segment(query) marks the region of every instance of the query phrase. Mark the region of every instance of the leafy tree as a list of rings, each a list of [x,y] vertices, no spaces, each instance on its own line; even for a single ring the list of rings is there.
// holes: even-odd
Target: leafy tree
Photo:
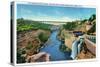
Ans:
[[[77,27],[77,22],[68,22],[64,25],[63,26],[64,28],[68,30],[75,30],[73,29]]]
[[[22,56],[22,52],[23,54],[22,50],[17,50],[17,63],[25,63],[26,61],[25,62],[25,57]]]
[[[48,40],[49,36],[44,33],[40,33],[38,37],[39,37],[40,41],[44,43]]]
[[[94,13],[89,19],[90,23],[91,22],[95,19],[96,19],[96,15]]]

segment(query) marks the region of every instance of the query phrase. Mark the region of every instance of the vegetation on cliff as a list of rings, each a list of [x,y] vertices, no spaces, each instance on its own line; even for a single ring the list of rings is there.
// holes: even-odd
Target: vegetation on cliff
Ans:
[[[50,29],[51,25],[50,24],[46,24],[36,21],[26,20],[22,18],[18,19],[17,20],[17,32],[19,32],[17,38],[18,42],[17,47],[17,63],[25,63],[26,61],[26,57],[29,56],[33,55],[38,53],[40,49],[43,45],[48,39],[50,35]],[[27,56],[22,56],[25,55]]]
[[[22,31],[33,30],[41,29],[46,30],[50,30],[51,25],[49,24],[45,24],[37,21],[27,20],[26,20],[22,18],[18,19],[17,20],[17,30],[18,32]]]
[[[61,45],[60,45],[59,49],[63,52],[71,52],[71,49],[66,46],[63,44]]]

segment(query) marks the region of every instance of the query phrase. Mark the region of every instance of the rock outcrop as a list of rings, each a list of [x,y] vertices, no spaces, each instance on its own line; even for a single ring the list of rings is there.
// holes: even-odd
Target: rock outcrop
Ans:
[[[44,52],[40,52],[40,53],[30,56],[27,56],[26,58],[26,62],[46,62],[50,60],[50,55],[49,54]]]

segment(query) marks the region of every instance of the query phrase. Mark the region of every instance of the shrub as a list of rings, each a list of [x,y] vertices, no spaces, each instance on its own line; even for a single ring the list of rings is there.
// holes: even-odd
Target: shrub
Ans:
[[[31,42],[28,42],[28,46],[27,44],[26,49],[32,49],[33,47],[33,46]]]
[[[77,26],[77,22],[68,22],[62,26],[67,30],[74,30]]]
[[[17,50],[17,63],[25,63],[26,61],[25,62],[25,57],[22,57],[22,50]]]
[[[48,35],[44,33],[40,33],[38,37],[39,37],[40,41],[44,43],[48,40],[49,36]]]
[[[61,45],[60,45],[59,49],[63,52],[70,52],[71,50],[71,49],[67,47],[63,44]]]

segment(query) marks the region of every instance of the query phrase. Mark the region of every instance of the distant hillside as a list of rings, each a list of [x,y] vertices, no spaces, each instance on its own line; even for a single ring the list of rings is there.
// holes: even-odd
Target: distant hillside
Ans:
[[[45,24],[37,21],[27,20],[26,20],[22,18],[18,19],[17,20],[17,31],[20,32],[21,31],[34,30],[40,29],[49,30],[51,25],[49,24]]]
[[[91,15],[89,19],[86,19],[78,21],[69,22],[64,25],[63,26],[64,30],[65,29],[70,31],[73,30],[71,31],[76,30],[85,32],[92,33],[96,31],[96,15],[94,14],[92,15]],[[87,24],[91,24],[92,26],[92,28],[88,31],[86,31],[86,28]]]

